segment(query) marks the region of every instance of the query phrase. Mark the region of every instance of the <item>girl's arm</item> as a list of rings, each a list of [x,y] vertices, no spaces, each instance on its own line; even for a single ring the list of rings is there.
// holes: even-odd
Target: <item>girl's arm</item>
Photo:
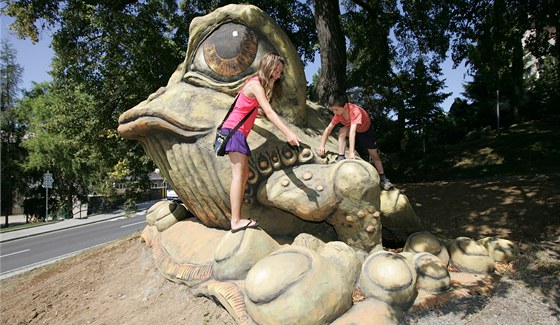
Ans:
[[[285,125],[276,112],[272,108],[265,94],[263,87],[258,82],[254,82],[250,87],[249,91],[253,93],[264,113],[271,122],[286,136],[287,140],[291,145],[295,145],[299,146],[299,142],[301,141],[297,135]]]

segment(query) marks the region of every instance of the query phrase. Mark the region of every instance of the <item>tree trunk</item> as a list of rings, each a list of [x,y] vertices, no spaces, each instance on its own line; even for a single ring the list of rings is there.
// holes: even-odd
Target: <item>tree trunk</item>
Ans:
[[[523,51],[523,46],[520,39],[514,46],[512,58],[511,72],[512,78],[511,77],[512,87],[512,108],[513,120],[516,124],[521,122],[520,109],[521,104],[522,106],[523,92],[523,76],[524,72]]]
[[[313,0],[315,24],[316,24],[320,50],[321,68],[318,84],[314,90],[312,99],[326,105],[329,95],[335,90],[345,91],[346,75],[346,55],[345,38],[341,28],[339,3],[338,0]]]

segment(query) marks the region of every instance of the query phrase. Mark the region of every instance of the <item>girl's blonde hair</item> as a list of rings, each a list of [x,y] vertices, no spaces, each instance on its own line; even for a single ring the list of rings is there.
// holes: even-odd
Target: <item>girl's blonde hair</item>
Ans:
[[[259,80],[265,91],[265,93],[269,101],[277,97],[281,96],[282,90],[282,86],[279,78],[276,82],[271,81],[271,77],[276,67],[280,63],[285,66],[285,60],[281,56],[276,53],[271,52],[264,55],[260,61],[259,68],[256,74],[258,76]]]

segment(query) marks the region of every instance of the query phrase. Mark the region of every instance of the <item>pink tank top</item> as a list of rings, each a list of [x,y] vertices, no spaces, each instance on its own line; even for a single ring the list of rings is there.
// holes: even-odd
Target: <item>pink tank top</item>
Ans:
[[[222,126],[224,128],[232,129],[254,108],[259,106],[257,98],[249,98],[243,93],[242,89],[239,94],[237,101],[234,108]],[[254,122],[257,116],[258,111],[256,108],[255,110],[244,123],[240,126],[238,130],[244,134],[245,138],[247,138],[254,124]],[[248,80],[257,80],[258,82],[258,77],[254,76]]]

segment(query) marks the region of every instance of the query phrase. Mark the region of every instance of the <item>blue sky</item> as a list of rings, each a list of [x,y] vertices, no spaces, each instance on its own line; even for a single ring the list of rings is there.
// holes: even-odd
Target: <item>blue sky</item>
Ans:
[[[12,22],[12,17],[1,16],[1,35],[2,39],[8,39],[17,52],[17,62],[24,68],[22,88],[29,90],[32,88],[32,82],[39,82],[51,80],[51,76],[47,73],[51,70],[50,65],[53,52],[50,46],[50,36],[45,31],[41,35],[38,44],[32,44],[30,40],[18,40],[14,33],[8,30],[8,25]],[[451,60],[449,59],[442,64],[442,68],[446,82],[446,88],[442,90],[453,94],[442,104],[443,110],[448,111],[455,98],[460,97],[463,90],[462,84],[471,79],[465,75],[466,71],[464,65],[453,70]],[[309,63],[305,68],[306,77],[309,82],[320,66],[320,62],[317,55],[315,62]]]

